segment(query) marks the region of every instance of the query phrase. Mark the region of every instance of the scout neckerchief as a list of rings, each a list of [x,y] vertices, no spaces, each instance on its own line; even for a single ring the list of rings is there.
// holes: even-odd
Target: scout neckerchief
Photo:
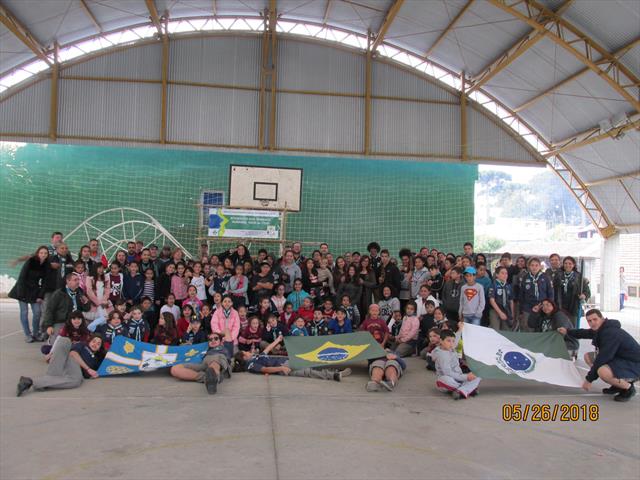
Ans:
[[[536,275],[532,275],[531,272],[528,272],[528,275],[531,280],[533,284],[534,288],[535,300],[539,299],[539,293],[538,280],[541,276],[543,271],[539,271]]]

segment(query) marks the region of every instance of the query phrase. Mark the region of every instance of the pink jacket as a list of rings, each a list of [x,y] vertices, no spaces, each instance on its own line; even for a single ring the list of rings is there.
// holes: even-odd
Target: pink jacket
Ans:
[[[405,316],[396,339],[400,343],[405,343],[417,339],[420,325],[419,317],[415,316],[409,317]]]
[[[231,307],[229,318],[225,317],[223,308],[217,308],[213,314],[211,320],[211,331],[215,333],[223,333],[225,329],[225,323],[230,332],[234,343],[234,344],[238,345],[238,339],[240,328],[240,319],[237,310]]]
[[[103,291],[103,294],[101,298],[97,298],[96,292],[94,292],[95,285],[94,278],[90,276],[86,278],[86,288],[85,292],[87,296],[91,302],[91,311],[96,311],[99,306],[104,303],[108,303],[111,292],[109,277],[105,276]]]

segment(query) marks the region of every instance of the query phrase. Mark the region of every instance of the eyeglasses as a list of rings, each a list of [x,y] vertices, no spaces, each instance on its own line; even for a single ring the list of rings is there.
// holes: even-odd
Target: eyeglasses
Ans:
[[[221,340],[220,337],[216,336],[212,336],[211,338],[210,336],[210,341],[219,341]]]

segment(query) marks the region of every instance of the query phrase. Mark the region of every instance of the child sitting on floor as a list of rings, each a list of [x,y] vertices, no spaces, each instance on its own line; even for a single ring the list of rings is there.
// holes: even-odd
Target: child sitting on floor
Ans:
[[[435,348],[432,354],[435,359],[435,365],[437,378],[436,385],[439,391],[446,393],[451,393],[454,400],[477,395],[478,391],[478,387],[481,380],[472,373],[465,374],[461,369],[458,356],[455,350],[456,344],[456,335],[450,330],[441,331],[441,345]]]

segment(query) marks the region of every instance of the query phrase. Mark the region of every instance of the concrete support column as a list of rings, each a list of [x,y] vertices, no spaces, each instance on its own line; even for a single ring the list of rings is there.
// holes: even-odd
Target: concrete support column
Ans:
[[[602,241],[601,257],[600,294],[600,308],[604,311],[611,312],[615,312],[619,311],[619,299],[620,289],[619,274],[620,234],[616,233]]]

